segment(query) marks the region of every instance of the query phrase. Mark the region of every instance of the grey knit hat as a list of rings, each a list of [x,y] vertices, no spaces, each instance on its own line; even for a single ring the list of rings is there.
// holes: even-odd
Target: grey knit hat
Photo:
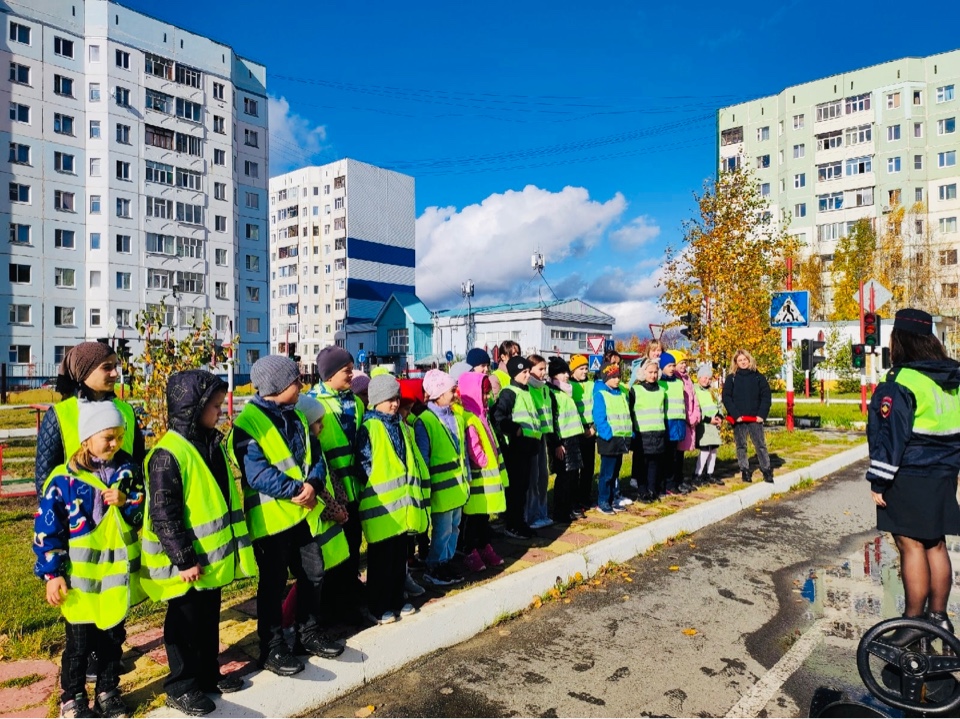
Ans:
[[[300,395],[296,405],[296,409],[302,412],[306,419],[308,424],[312,424],[321,419],[325,413],[325,408],[323,404],[314,398],[308,395]]]
[[[300,378],[299,366],[290,358],[280,355],[269,355],[261,358],[255,362],[250,371],[251,382],[261,397],[265,397],[279,394]]]
[[[713,371],[712,364],[708,362],[705,362],[698,367],[697,374],[698,379],[703,378],[708,378],[712,379],[713,375]]]
[[[90,401],[80,400],[79,405],[79,417],[78,421],[79,439],[82,442],[102,431],[108,429],[126,426],[123,417],[112,401]]]
[[[384,374],[371,378],[367,390],[369,407],[374,407],[383,402],[400,396],[400,385],[397,379],[391,374]]]
[[[339,371],[348,365],[354,362],[352,355],[346,350],[338,346],[330,345],[321,349],[317,356],[316,363],[316,369],[322,381],[327,381]]]

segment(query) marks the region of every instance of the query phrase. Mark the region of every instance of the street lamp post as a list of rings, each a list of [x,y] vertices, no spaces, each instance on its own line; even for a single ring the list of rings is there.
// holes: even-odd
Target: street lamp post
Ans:
[[[466,349],[467,353],[474,345],[475,337],[473,322],[471,298],[475,295],[475,287],[473,281],[469,279],[461,285],[461,290],[462,296],[466,299],[468,307],[466,329]]]

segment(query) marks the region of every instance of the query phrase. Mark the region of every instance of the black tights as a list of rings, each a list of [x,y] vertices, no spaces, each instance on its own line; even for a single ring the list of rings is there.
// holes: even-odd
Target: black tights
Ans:
[[[952,581],[952,570],[950,558],[946,549],[944,537],[936,539],[918,539],[895,534],[894,538],[900,554],[902,579],[905,593],[905,616],[918,617],[923,615],[924,611],[935,612],[946,612]]]

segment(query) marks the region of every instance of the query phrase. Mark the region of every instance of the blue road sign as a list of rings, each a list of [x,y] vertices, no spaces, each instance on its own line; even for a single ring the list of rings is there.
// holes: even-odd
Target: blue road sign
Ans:
[[[361,349],[357,354],[357,362],[361,364],[365,363],[367,358],[366,351]]]
[[[451,351],[447,351],[445,355],[447,362],[452,362],[454,358],[454,353]]]
[[[612,339],[606,339],[604,345],[604,352],[611,352],[615,351],[615,341]]]
[[[770,312],[770,321],[771,327],[778,328],[808,327],[809,323],[809,293],[805,291],[786,291],[772,293]]]
[[[600,370],[603,358],[602,355],[590,355],[588,367],[590,372],[596,372]]]

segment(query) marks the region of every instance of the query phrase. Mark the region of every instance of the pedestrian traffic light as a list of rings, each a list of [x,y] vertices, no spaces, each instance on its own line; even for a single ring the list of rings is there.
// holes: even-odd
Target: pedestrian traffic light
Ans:
[[[874,347],[881,345],[880,333],[881,325],[881,319],[879,314],[874,312],[869,312],[864,314],[864,343],[869,346]]]
[[[815,369],[816,365],[826,359],[822,354],[816,354],[825,346],[825,342],[805,339],[801,341],[801,369],[805,371]]]
[[[864,344],[854,344],[851,349],[852,351],[852,367],[861,369],[866,367],[866,349]]]
[[[129,345],[130,341],[127,339],[119,338],[116,340],[117,344],[116,353],[119,359],[125,363],[129,363],[131,358],[131,351]]]
[[[680,330],[680,334],[689,340],[696,341],[699,336],[700,320],[699,315],[692,313],[687,313],[680,316],[679,321],[686,326]]]
[[[888,347],[883,347],[881,351],[881,369],[890,369],[892,365],[891,363],[890,348]]]

